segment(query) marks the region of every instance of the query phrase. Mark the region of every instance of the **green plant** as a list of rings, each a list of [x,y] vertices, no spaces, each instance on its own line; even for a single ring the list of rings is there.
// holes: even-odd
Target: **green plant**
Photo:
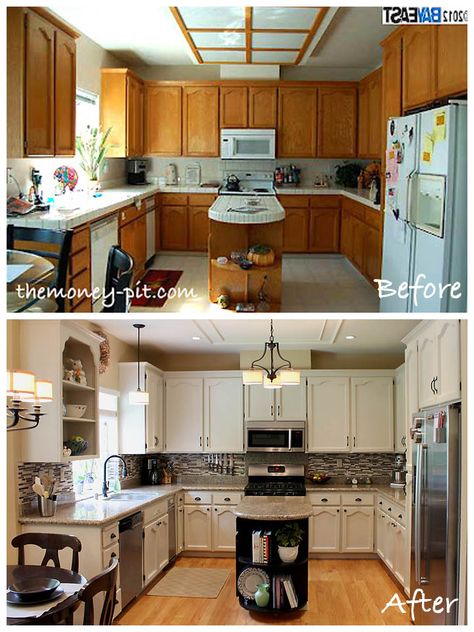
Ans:
[[[298,523],[295,522],[291,523],[287,523],[282,527],[276,531],[276,539],[279,546],[286,547],[291,547],[298,546],[302,542],[304,533],[303,529],[299,525]]]
[[[335,170],[336,174],[335,179],[335,183],[342,186],[349,187],[357,188],[357,178],[363,168],[360,164],[356,163],[346,163],[336,166]]]
[[[106,132],[102,133],[98,127],[87,126],[87,130],[85,134],[76,137],[76,147],[79,155],[81,167],[90,180],[98,180],[102,164],[105,159],[107,151],[111,147],[106,142],[112,128],[108,128]]]

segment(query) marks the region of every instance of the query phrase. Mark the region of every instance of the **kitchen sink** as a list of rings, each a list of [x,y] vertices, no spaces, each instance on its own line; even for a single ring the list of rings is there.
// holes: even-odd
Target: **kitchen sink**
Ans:
[[[154,495],[147,494],[138,492],[121,492],[119,493],[113,494],[107,497],[102,497],[102,501],[110,501],[114,500],[119,501],[146,501],[154,498]]]

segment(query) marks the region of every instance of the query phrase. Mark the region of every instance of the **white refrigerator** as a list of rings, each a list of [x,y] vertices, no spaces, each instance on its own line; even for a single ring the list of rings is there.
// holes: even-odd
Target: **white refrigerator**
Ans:
[[[446,106],[398,118],[389,119],[387,127],[385,204],[383,253],[381,278],[388,283],[379,304],[382,312],[466,312],[467,302],[467,101],[451,101]],[[416,290],[409,290],[404,284],[423,286]],[[459,283],[459,288],[447,285]]]

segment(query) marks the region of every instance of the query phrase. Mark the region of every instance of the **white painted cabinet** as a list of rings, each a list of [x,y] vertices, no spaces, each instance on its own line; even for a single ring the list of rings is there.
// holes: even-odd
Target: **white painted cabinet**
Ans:
[[[385,499],[379,496],[377,504],[382,506],[377,508],[376,517],[376,550],[377,554],[397,580],[407,589],[409,584],[410,546],[407,527],[406,528],[407,513],[405,509],[402,505],[395,504],[392,500]]]
[[[169,522],[168,513],[158,521],[157,526],[158,530],[157,535],[157,549],[158,569],[161,570],[169,563],[169,539],[168,520]]]
[[[395,452],[404,452],[407,448],[407,420],[406,413],[405,390],[405,365],[403,364],[396,370],[394,378],[394,406],[395,426],[394,444]]]
[[[346,452],[350,450],[350,377],[318,377],[308,379],[308,423],[307,427],[309,452]]]
[[[236,518],[233,507],[225,506],[218,506],[214,505],[212,508],[212,551],[235,551],[236,525]]]
[[[212,525],[211,506],[193,505],[189,506],[187,504],[184,508],[184,545],[186,550],[191,551],[210,551],[212,548]]]
[[[420,336],[417,343],[418,349],[418,378],[419,404],[420,408],[424,408],[435,405],[436,401],[435,391],[433,386],[436,372],[436,363],[435,328],[428,327]]]
[[[309,548],[310,552],[326,553],[331,552],[339,552],[340,542],[340,533],[341,515],[339,507],[313,507],[313,513],[310,519],[310,535]]]
[[[351,379],[351,413],[352,429],[351,452],[390,452],[394,450],[393,435],[393,377],[356,377]]]
[[[165,448],[167,452],[175,452],[193,453],[203,451],[203,382],[201,378],[193,377],[173,378],[165,379]]]
[[[119,364],[119,382],[121,395],[119,399],[119,449],[121,453],[130,454],[137,454],[154,453],[163,451],[163,379],[161,371],[149,363],[140,363],[140,378],[141,388],[149,392],[149,406],[129,403],[129,392],[137,390],[137,364],[133,362],[127,362]]]
[[[177,497],[176,515],[177,519],[176,529],[177,545],[177,554],[181,553],[184,548],[184,494],[178,494]]]
[[[360,553],[373,552],[374,515],[374,511],[373,507],[342,507],[342,529],[341,552]]]
[[[393,538],[394,542],[393,569],[394,574],[403,586],[407,586],[407,562],[408,558],[407,554],[407,531],[406,527],[394,521],[395,527],[393,527],[394,534]]]
[[[144,573],[143,571],[145,585],[147,584],[155,578],[159,571],[158,556],[158,529],[157,522],[153,521],[153,522],[144,527],[144,542],[143,557]]]
[[[243,386],[241,377],[204,378],[204,450],[214,453],[237,452],[242,452],[244,447],[243,398]]]
[[[376,552],[382,561],[385,561],[385,550],[386,549],[385,542],[385,525],[387,518],[384,512],[377,508],[376,511]]]
[[[306,421],[306,380],[302,379],[299,385],[289,386],[284,386],[280,389],[266,389],[261,385],[246,386],[244,391],[245,407],[245,417],[247,421]]]

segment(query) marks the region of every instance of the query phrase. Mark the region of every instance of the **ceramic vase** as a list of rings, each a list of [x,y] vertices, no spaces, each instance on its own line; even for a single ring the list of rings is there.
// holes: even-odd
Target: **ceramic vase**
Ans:
[[[298,545],[293,547],[288,547],[278,546],[278,550],[279,556],[282,562],[287,563],[294,562],[298,555]]]
[[[265,583],[257,584],[257,590],[255,594],[255,601],[258,606],[263,608],[267,606],[269,602],[270,598],[269,589],[269,584]]]

